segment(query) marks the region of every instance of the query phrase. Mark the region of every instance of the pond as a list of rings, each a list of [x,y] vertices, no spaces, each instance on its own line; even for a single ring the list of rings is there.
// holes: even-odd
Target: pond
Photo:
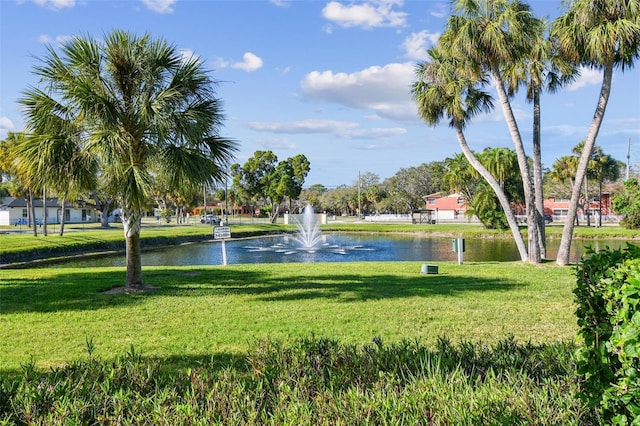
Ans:
[[[322,241],[315,250],[297,250],[297,244],[291,236],[275,236],[238,240],[229,240],[225,242],[228,264],[273,263],[349,262],[358,261],[457,261],[457,254],[452,251],[452,238],[437,238],[411,235],[349,234],[336,234],[326,233],[321,236]],[[222,245],[220,241],[205,242],[185,244],[144,251],[142,255],[143,266],[221,265],[222,261]],[[485,238],[483,239],[465,239],[464,261],[510,261],[519,260],[519,255],[512,239]],[[125,266],[124,254],[95,256],[63,261],[55,266],[66,267]],[[571,253],[571,261],[577,261],[589,245],[598,250],[606,247],[617,248],[626,244],[621,240],[600,240],[594,241],[574,240]],[[559,240],[548,240],[548,258],[555,258],[559,244]]]

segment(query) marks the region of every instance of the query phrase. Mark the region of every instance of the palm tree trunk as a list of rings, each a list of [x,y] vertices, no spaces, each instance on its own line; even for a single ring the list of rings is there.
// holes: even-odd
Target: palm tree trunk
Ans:
[[[143,286],[141,257],[140,236],[142,213],[141,209],[129,208],[123,208],[122,216],[125,240],[126,272],[125,288],[132,290],[141,290]]]
[[[541,131],[540,94],[540,89],[536,86],[533,90],[533,136],[532,140],[533,156],[533,174],[534,200],[535,202],[538,231],[538,239],[540,255],[541,259],[546,258],[546,234],[544,214],[543,177],[541,154],[541,139],[540,135]]]
[[[518,126],[499,72],[496,67],[493,67],[492,72],[498,95],[511,137],[514,144],[522,179],[527,217],[528,239],[528,260],[532,263],[537,264],[541,263],[541,257],[540,248],[538,240],[539,236],[537,217],[527,158],[522,141]]]
[[[610,94],[613,71],[613,64],[607,64],[604,69],[602,85],[597,106],[579,162],[574,182],[566,221],[564,226],[561,240],[556,260],[556,264],[565,265],[569,264],[570,250],[572,239],[574,226],[574,222],[577,212],[578,204],[580,193],[580,186],[586,174],[587,168],[598,133],[605,114],[606,108]]]
[[[29,191],[30,206],[31,220],[31,224],[33,227],[33,235],[36,236],[38,235],[37,228],[37,224],[35,212],[34,198],[33,193],[30,189]]]
[[[590,227],[591,223],[590,218],[590,205],[588,193],[588,180],[586,176],[585,175],[584,182],[584,191],[585,197],[584,210],[586,217],[586,223],[587,227]]]
[[[454,122],[459,144],[465,156],[469,162],[474,168],[489,184],[494,191],[504,211],[515,242],[519,252],[522,261],[524,262],[528,260],[527,248],[510,205],[509,201],[497,181],[480,162],[475,156],[469,147],[459,122]]]
[[[43,232],[43,236],[48,236],[47,227],[47,213],[46,192],[46,187],[43,186],[43,215],[42,222]]]
[[[62,197],[61,202],[60,222],[60,228],[59,235],[62,236],[64,235],[65,219],[65,197]]]
[[[600,178],[598,184],[599,182],[599,189],[598,191],[599,195],[598,208],[599,212],[598,217],[598,227],[602,227],[602,178]]]

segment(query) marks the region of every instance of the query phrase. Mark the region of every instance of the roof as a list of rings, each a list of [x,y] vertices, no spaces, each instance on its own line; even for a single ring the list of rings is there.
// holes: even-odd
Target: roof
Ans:
[[[27,208],[27,202],[25,198],[21,197],[4,197],[0,199],[0,207],[9,208]],[[58,203],[58,198],[53,197],[46,199],[46,207],[60,207]],[[41,207],[43,206],[42,199],[34,199],[33,204],[35,208]]]

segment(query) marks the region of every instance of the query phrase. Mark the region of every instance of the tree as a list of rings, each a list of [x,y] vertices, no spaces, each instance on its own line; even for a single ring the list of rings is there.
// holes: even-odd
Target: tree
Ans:
[[[615,212],[624,216],[621,222],[621,225],[629,229],[640,229],[640,184],[636,178],[631,178],[624,182],[624,192],[617,194],[613,197],[613,208]]]
[[[140,243],[141,219],[149,198],[155,173],[167,176],[174,187],[197,186],[224,178],[224,165],[230,160],[236,148],[235,142],[219,136],[218,131],[223,121],[220,100],[215,97],[215,82],[209,76],[200,59],[194,56],[185,59],[179,50],[162,39],[154,39],[147,35],[139,36],[118,29],[104,36],[104,42],[89,36],[76,36],[62,46],[60,55],[51,45],[34,72],[40,79],[40,87],[27,88],[22,101],[26,111],[28,130],[36,134],[54,116],[62,120],[63,133],[78,136],[81,149],[95,156],[99,162],[107,192],[116,195],[121,206],[126,249],[126,288],[130,290],[143,289]]]
[[[321,207],[321,198],[323,194],[327,192],[327,188],[320,184],[313,184],[309,188],[301,190],[300,197],[303,205],[298,206],[302,208],[308,204],[312,206],[317,210]]]
[[[424,208],[424,201],[422,197],[439,191],[440,175],[433,177],[437,172],[437,162],[430,163],[424,163],[416,167],[405,168],[401,169],[393,176],[384,182],[387,189],[388,196],[395,201],[387,204],[396,212],[409,213],[420,208]]]
[[[532,142],[533,184],[535,206],[541,258],[546,258],[546,242],[544,212],[543,170],[541,155],[541,95],[544,90],[553,93],[562,87],[575,80],[577,69],[575,65],[559,54],[551,40],[547,35],[548,23],[540,19],[531,34],[532,38],[532,45],[528,53],[519,57],[517,61],[507,63],[504,72],[508,85],[509,95],[513,95],[523,84],[526,88],[526,100],[532,104],[533,109],[532,132]]]
[[[416,72],[416,80],[412,86],[412,94],[418,105],[419,114],[425,122],[431,125],[436,125],[445,115],[449,120],[449,125],[455,129],[459,144],[466,158],[472,166],[488,183],[495,192],[504,211],[518,250],[523,261],[528,260],[528,253],[514,215],[511,210],[509,201],[497,181],[479,161],[468,146],[464,132],[465,125],[475,116],[482,112],[489,111],[493,106],[491,98],[481,87],[488,83],[486,79],[479,77],[466,57],[453,55],[450,51],[445,52],[440,51],[440,41],[437,47],[429,49],[430,62],[423,62],[417,65]]]
[[[525,203],[528,218],[527,222],[529,243],[528,252],[528,260],[533,263],[541,263],[541,256],[539,238],[541,234],[538,229],[534,196],[528,161],[518,126],[510,102],[510,94],[507,88],[505,73],[505,68],[529,56],[533,49],[536,38],[542,25],[540,20],[534,17],[530,7],[525,3],[518,0],[459,0],[454,3],[454,13],[447,21],[447,26],[440,39],[439,44],[449,55],[455,55],[466,60],[470,70],[476,74],[476,79],[492,78],[516,152],[524,189]]]
[[[573,0],[568,3],[568,11],[555,20],[552,26],[551,33],[563,55],[571,61],[582,66],[603,70],[602,84],[596,107],[577,169],[568,211],[568,216],[563,229],[562,237],[556,261],[560,265],[569,264],[570,248],[573,234],[574,220],[577,213],[580,191],[580,185],[584,179],[601,124],[604,119],[606,108],[609,100],[614,69],[619,69],[623,72],[632,67],[639,55],[640,37],[640,0]]]
[[[310,163],[304,155],[300,154],[294,157],[286,159],[278,164],[268,190],[268,194],[273,201],[274,207],[272,214],[271,222],[274,224],[278,216],[278,207],[285,197],[289,199],[289,210],[293,209],[293,200],[300,196],[305,179],[310,169]]]
[[[287,196],[291,200],[299,196],[310,168],[310,164],[304,155],[300,155],[278,162],[277,156],[271,151],[258,151],[241,166],[238,164],[232,165],[233,187],[245,200],[259,201],[269,206],[271,213],[271,221],[275,222],[279,212],[279,206]]]
[[[25,197],[27,204],[27,219],[28,223],[32,228],[34,237],[38,235],[34,205],[34,190],[38,190],[33,187],[35,180],[30,177],[28,164],[24,162],[20,162],[18,153],[19,147],[25,138],[25,133],[16,133],[10,132],[2,143],[2,168],[5,175],[10,177],[13,184],[11,188],[11,196]]]
[[[469,163],[464,155],[458,154],[452,158],[448,158],[444,161],[450,167],[445,177],[451,187],[462,196],[468,206],[467,215],[476,215],[487,229],[507,229],[508,225],[505,212],[493,190]],[[520,178],[516,154],[513,150],[505,148],[487,148],[475,156],[496,180],[509,201],[513,203],[522,203],[523,195],[522,183]]]
[[[603,183],[606,181],[616,181],[620,176],[621,167],[624,167],[624,163],[615,159],[607,154],[602,153],[601,150],[593,150],[595,151],[592,162],[592,173],[598,184],[598,200],[599,205],[598,226],[602,227],[602,193]]]

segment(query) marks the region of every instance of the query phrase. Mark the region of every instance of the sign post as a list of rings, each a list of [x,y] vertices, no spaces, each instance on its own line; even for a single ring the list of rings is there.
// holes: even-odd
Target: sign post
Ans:
[[[225,240],[231,237],[231,232],[230,227],[226,226],[219,226],[214,228],[214,239],[221,239],[222,247],[222,253],[223,265],[227,266],[227,258]]]

